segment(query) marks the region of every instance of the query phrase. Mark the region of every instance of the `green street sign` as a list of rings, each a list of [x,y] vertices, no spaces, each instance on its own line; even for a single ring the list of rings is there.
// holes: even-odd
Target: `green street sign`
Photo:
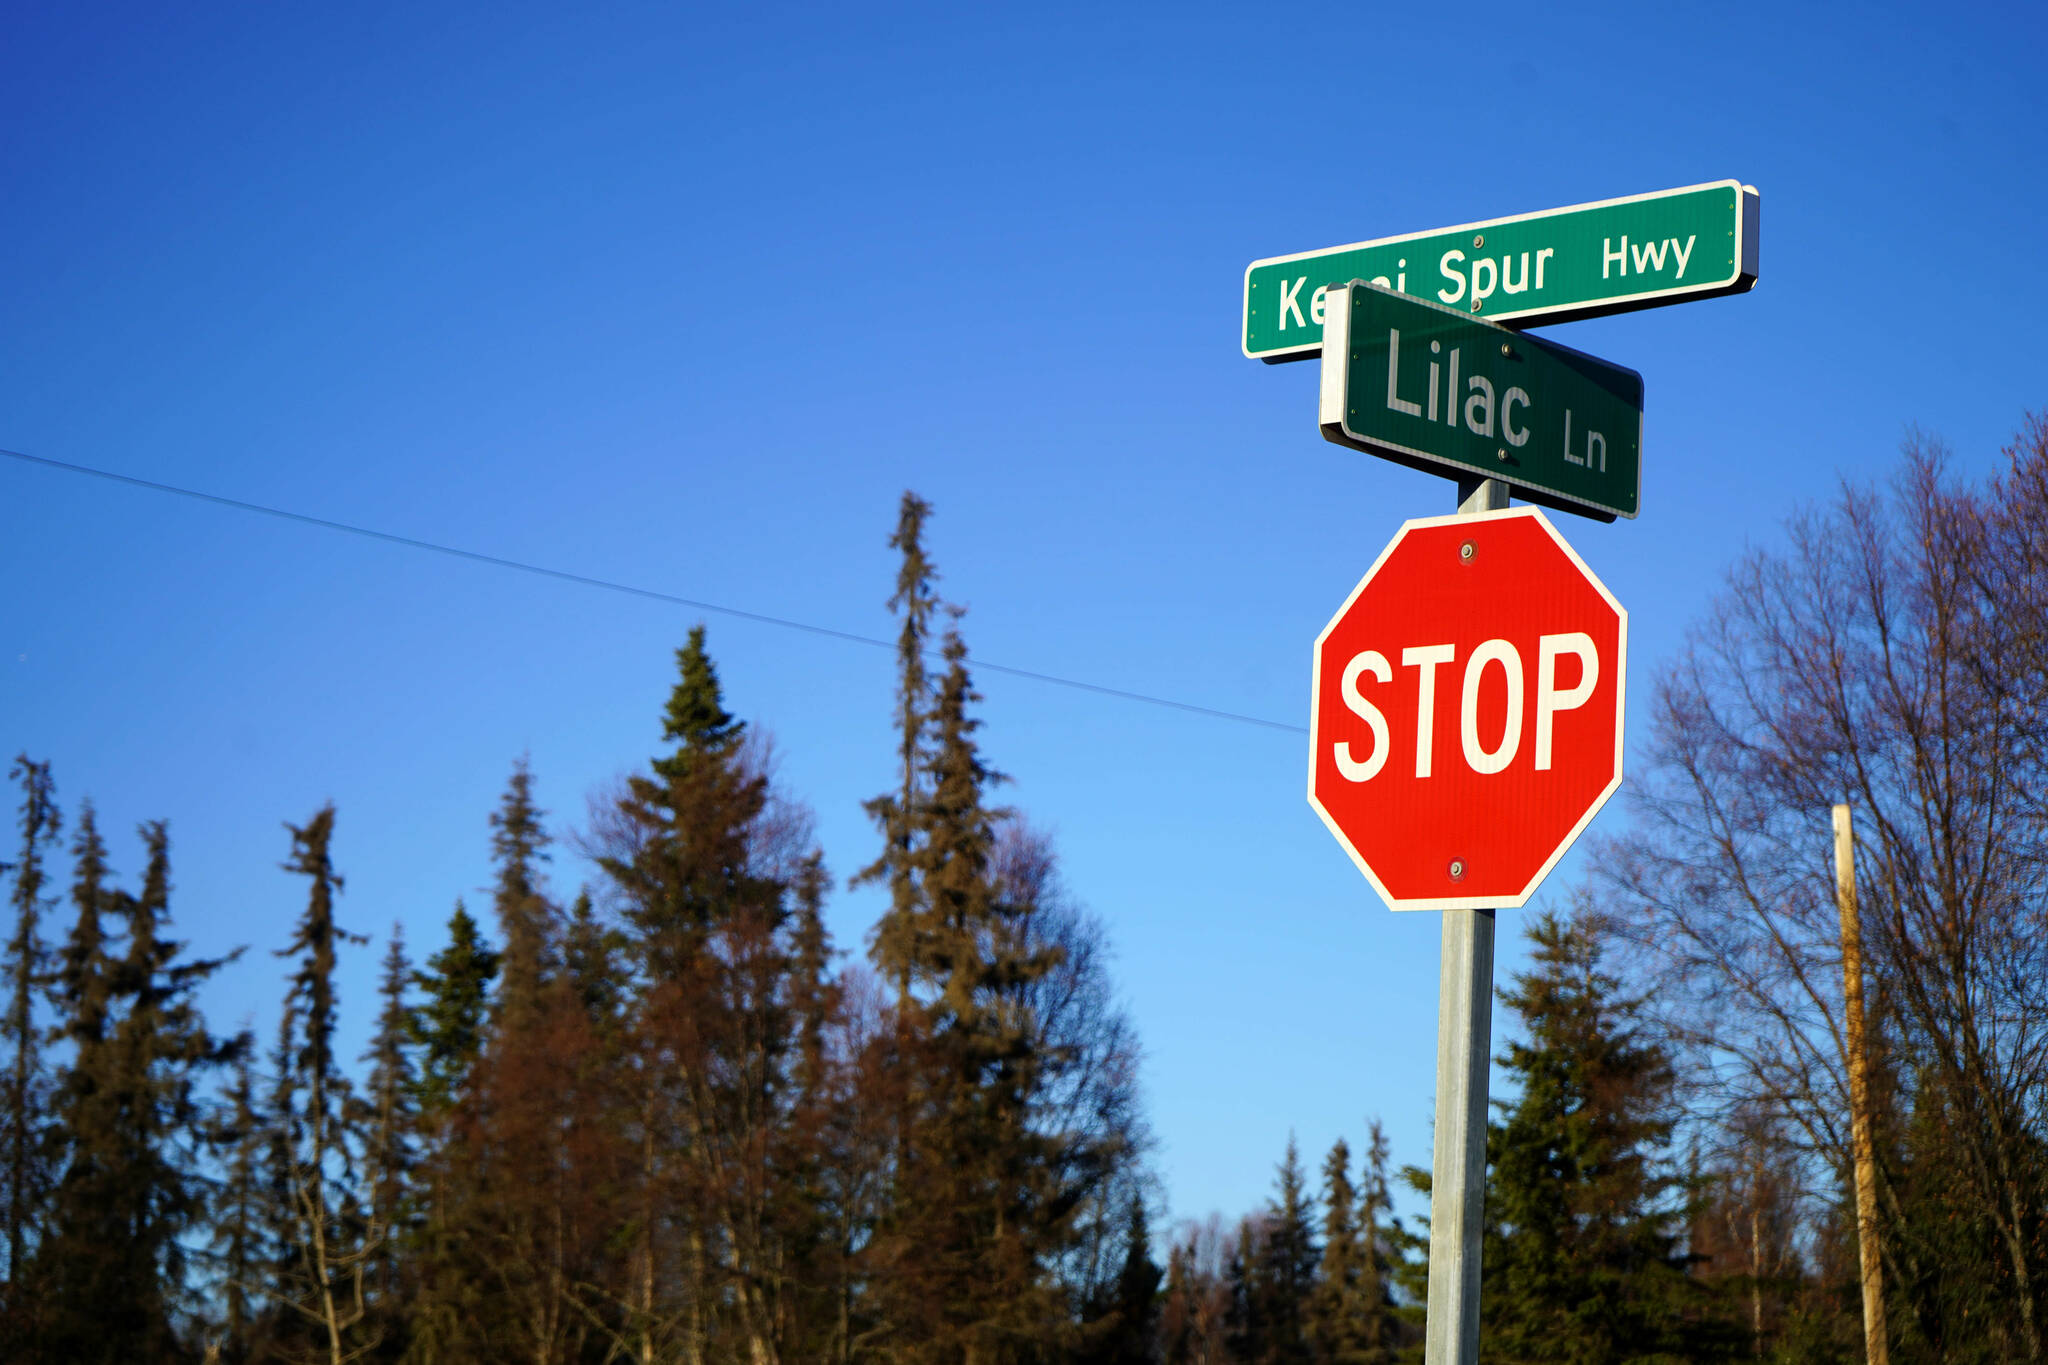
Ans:
[[[1608,521],[1638,515],[1644,382],[1639,373],[1436,303],[1418,300],[1365,281],[1327,291],[1318,418],[1325,438],[1432,473],[1502,479],[1526,500]]]
[[[1327,290],[1356,278],[1497,321],[1526,327],[1748,291],[1758,273],[1759,194],[1754,188],[1727,180],[1255,261],[1246,270],[1243,345],[1246,356],[1272,362],[1308,358],[1319,353]]]

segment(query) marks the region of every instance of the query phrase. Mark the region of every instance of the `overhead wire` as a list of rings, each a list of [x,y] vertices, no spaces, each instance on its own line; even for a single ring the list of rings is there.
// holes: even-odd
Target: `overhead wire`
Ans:
[[[892,650],[898,647],[895,641],[804,621],[703,600],[628,583],[414,537],[50,457],[0,447],[0,456],[26,463],[460,559],[579,585],[847,642]],[[1217,719],[1297,734],[1307,734],[1306,727],[1007,664],[972,655],[965,661],[979,669],[1056,686]]]

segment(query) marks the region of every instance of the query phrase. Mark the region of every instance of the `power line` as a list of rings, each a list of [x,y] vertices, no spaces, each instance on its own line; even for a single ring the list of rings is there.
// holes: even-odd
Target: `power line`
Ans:
[[[894,641],[678,595],[649,588],[458,547],[43,456],[0,448],[0,456],[23,462],[442,555],[590,587],[862,645],[895,650]],[[980,669],[1123,700],[1164,707],[1188,713],[1297,734],[1307,734],[1305,727],[999,663],[971,655],[967,662]]]

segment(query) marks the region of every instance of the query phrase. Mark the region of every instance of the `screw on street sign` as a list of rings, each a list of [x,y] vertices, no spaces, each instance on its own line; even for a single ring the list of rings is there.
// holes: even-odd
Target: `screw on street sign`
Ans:
[[[1609,521],[1638,514],[1644,385],[1639,374],[1563,346],[1370,284],[1356,282],[1329,292],[1318,420],[1327,439],[1431,472],[1501,479],[1527,500]]]
[[[1728,180],[1254,261],[1245,273],[1243,351],[1249,357],[1273,361],[1304,359],[1319,353],[1327,291],[1355,278],[1481,316],[1526,327],[1748,291],[1758,276],[1759,192]]]
[[[1627,614],[1537,509],[1517,508],[1493,513],[1407,521],[1316,639],[1308,798],[1320,817],[1393,910],[1520,907],[1620,783]]]

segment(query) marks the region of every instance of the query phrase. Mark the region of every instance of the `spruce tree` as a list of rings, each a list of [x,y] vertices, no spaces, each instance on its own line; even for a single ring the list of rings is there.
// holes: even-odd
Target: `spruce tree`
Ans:
[[[1352,1183],[1350,1146],[1340,1137],[1327,1157],[1323,1169],[1323,1249],[1318,1281],[1311,1297],[1308,1332],[1316,1361],[1333,1365],[1392,1365],[1402,1340],[1391,1288],[1390,1243],[1380,1222],[1388,1207],[1385,1177],[1386,1140],[1375,1122],[1360,1183]]]
[[[829,1063],[827,1051],[829,1030],[838,1012],[839,992],[830,979],[831,941],[823,921],[824,898],[830,882],[821,853],[813,852],[802,861],[791,889],[795,903],[791,969],[792,1007],[797,1017],[797,1068],[795,1078],[800,1095],[817,1098],[824,1087]]]
[[[486,1274],[470,1224],[488,1213],[480,1204],[475,1095],[491,1010],[490,984],[498,975],[502,955],[483,941],[476,922],[459,899],[447,923],[447,944],[410,977],[423,998],[408,1011],[407,1034],[419,1051],[414,1085],[418,1120],[422,1131],[423,1203],[411,1259],[417,1277],[408,1328],[410,1349],[423,1359],[450,1360],[487,1357],[495,1353],[483,1333],[493,1315],[486,1301]]]
[[[598,919],[586,888],[574,900],[563,936],[562,967],[549,991],[550,1041],[560,1048],[559,1064],[564,1075],[557,1107],[561,1118],[559,1143],[575,1158],[563,1165],[568,1211],[562,1222],[568,1246],[565,1280],[580,1287],[563,1306],[579,1314],[591,1330],[622,1340],[621,1306],[627,1298],[624,1227],[632,1217],[629,1178],[635,1163],[631,1137],[633,1079],[626,1065],[629,1040],[625,1023],[630,986],[622,933]]]
[[[1482,1354],[1505,1365],[1614,1365],[1635,1360],[1707,1361],[1747,1352],[1687,1274],[1683,1247],[1684,1181],[1669,1149],[1675,1121],[1673,1069],[1664,1050],[1641,1026],[1640,1001],[1622,994],[1617,980],[1602,970],[1598,923],[1587,914],[1567,921],[1544,913],[1529,926],[1534,965],[1500,996],[1519,1017],[1527,1039],[1511,1044],[1502,1060],[1520,1091],[1490,1128]]]
[[[6,999],[5,1038],[8,1051],[4,1112],[0,1112],[0,1149],[5,1155],[5,1298],[0,1300],[0,1324],[18,1320],[28,1311],[29,1288],[24,1273],[47,1192],[49,1176],[46,1147],[49,1097],[42,1056],[42,1027],[37,1008],[48,966],[48,949],[39,931],[42,916],[51,906],[46,897],[45,852],[61,831],[50,765],[21,755],[9,775],[21,784],[20,845],[10,897],[15,922],[4,961]]]
[[[268,1099],[260,1113],[258,1165],[258,1233],[253,1240],[259,1259],[250,1283],[252,1296],[261,1290],[261,1302],[253,1304],[251,1358],[261,1360],[268,1356],[285,1360],[314,1359],[321,1343],[316,1342],[313,1321],[293,1303],[305,1267],[294,1186],[297,1162],[293,1113],[298,1101],[297,1075],[293,1062],[296,1021],[289,1003],[279,1013],[277,1029],[268,1053]]]
[[[924,845],[915,861],[929,924],[909,958],[913,982],[920,977],[937,990],[943,1015],[970,1028],[984,1024],[1003,1031],[1009,1022],[993,1018],[999,991],[1030,975],[1041,975],[1054,963],[1000,962],[993,955],[1015,946],[1017,935],[988,943],[987,936],[1017,909],[1003,903],[991,869],[997,826],[1010,812],[986,803],[987,790],[1008,780],[984,762],[975,735],[982,725],[972,710],[980,700],[965,665],[967,649],[956,627],[948,631],[942,653],[947,666],[935,695],[930,720],[933,736],[921,824]],[[878,966],[891,959],[878,933]],[[1000,1045],[1015,1046],[1012,1037]]]
[[[416,1085],[419,1111],[429,1121],[446,1115],[466,1089],[471,1068],[481,1048],[490,1008],[490,985],[498,974],[502,955],[482,940],[477,923],[459,899],[448,921],[448,945],[427,960],[426,971],[413,971],[411,981],[424,993],[422,1002],[410,1010],[409,1039],[421,1049]]]
[[[176,1322],[186,1278],[186,1235],[205,1212],[205,1190],[197,1166],[208,1135],[196,1089],[205,1071],[236,1059],[243,1040],[218,1041],[207,1031],[194,999],[198,988],[229,959],[184,959],[182,944],[168,938],[170,884],[168,835],[161,821],[142,827],[148,861],[139,895],[106,886],[104,851],[89,815],[81,824],[80,863],[88,868],[74,892],[80,918],[65,965],[71,972],[64,998],[79,1005],[69,1032],[75,1047],[60,1092],[58,1124],[68,1141],[38,1262],[48,1297],[40,1349],[50,1358],[84,1361],[173,1360],[187,1353]]]
[[[708,1154],[693,1123],[691,1073],[697,1064],[707,943],[723,925],[769,898],[767,885],[751,874],[750,833],[767,800],[766,781],[739,761],[746,726],[727,711],[703,626],[697,625],[676,654],[677,677],[664,708],[661,735],[674,746],[652,759],[647,773],[631,774],[615,811],[622,837],[597,860],[622,894],[626,952],[642,988],[629,1021],[637,1146],[632,1284],[626,1302],[642,1358],[669,1350],[701,1354],[711,1329],[708,1280],[713,1279],[702,1201],[679,1196],[700,1191],[695,1169]]]
[[[1312,1201],[1307,1193],[1294,1136],[1290,1134],[1285,1156],[1276,1173],[1277,1197],[1269,1206],[1266,1235],[1262,1244],[1265,1346],[1260,1365],[1305,1365],[1310,1355],[1307,1328],[1319,1257],[1314,1237]]]
[[[651,767],[656,777],[671,784],[689,777],[702,763],[732,754],[745,734],[745,725],[724,709],[721,683],[706,647],[706,628],[700,623],[689,630],[685,645],[675,652],[679,678],[672,688],[664,710],[662,738],[676,743],[676,749],[653,760]]]
[[[1356,1365],[1365,1359],[1366,1314],[1363,1298],[1368,1250],[1360,1230],[1357,1191],[1350,1178],[1350,1146],[1340,1137],[1330,1150],[1323,1167],[1322,1202],[1323,1206],[1322,1253],[1318,1282],[1311,1299],[1306,1330],[1317,1360],[1332,1365]]]
[[[557,911],[542,889],[541,869],[548,840],[532,797],[530,770],[522,759],[492,821],[497,880],[493,902],[504,940],[498,995],[442,1156],[461,1165],[444,1165],[445,1218],[432,1229],[434,1306],[469,1319],[459,1333],[444,1328],[433,1335],[436,1349],[511,1359],[552,1360],[571,1355],[592,1328],[580,1288],[602,1277],[608,1173],[594,1158],[617,1152],[605,1142],[611,1049],[600,1041],[574,978],[564,979],[565,948]]]
[[[553,969],[556,950],[556,912],[542,891],[540,865],[548,860],[548,837],[532,795],[532,775],[527,759],[517,761],[498,810],[491,815],[493,857],[497,867],[493,906],[504,948],[497,1009],[506,1026],[515,1033],[529,1028],[537,1015],[543,984]]]
[[[817,1147],[803,1139],[816,1127],[799,1076],[806,1018],[830,1004],[814,974],[830,951],[815,914],[824,876],[797,853],[745,724],[729,713],[701,625],[677,652],[677,678],[663,713],[662,735],[673,746],[627,780],[625,792],[601,821],[598,861],[618,892],[625,958],[638,989],[622,1019],[632,1118],[625,1124],[636,1145],[631,1286],[622,1303],[636,1352],[690,1356],[732,1351],[757,1361],[809,1346],[790,1335],[803,1325],[792,1306],[805,1299],[822,1225],[815,1215]]]
[[[925,501],[906,490],[900,501],[898,525],[887,543],[900,554],[896,586],[887,606],[899,615],[897,713],[899,777],[894,789],[864,803],[864,809],[880,828],[884,847],[875,861],[855,876],[854,885],[880,880],[888,886],[891,908],[877,926],[872,956],[887,978],[897,984],[899,1000],[909,999],[916,965],[925,953],[920,940],[928,931],[928,911],[917,875],[917,856],[924,834],[923,792],[932,696],[926,661],[934,615],[940,604],[933,590],[938,577],[923,548],[923,526],[932,509]]]
[[[1007,813],[986,803],[985,790],[1001,778],[980,757],[965,646],[956,629],[947,632],[944,672],[933,705],[921,844],[915,859],[927,928],[921,933],[900,933],[886,918],[875,939],[879,968],[930,992],[909,1002],[925,1064],[917,1112],[899,1175],[902,1202],[914,1215],[910,1273],[898,1292],[917,1297],[917,1309],[904,1311],[935,1360],[961,1353],[990,1356],[1052,1349],[1049,1325],[1057,1320],[1044,1270],[1071,1238],[1074,1206],[1058,1196],[1059,1137],[1034,1131],[1029,1121],[1048,1075],[1035,1019],[1015,1002],[1060,962],[1059,949],[1033,943],[1017,923],[1025,908],[1001,896],[990,867],[997,825]],[[915,955],[892,963],[890,954],[907,948]]]
[[[120,1081],[112,1041],[116,963],[109,953],[107,916],[116,909],[105,846],[90,802],[83,805],[73,843],[72,926],[59,955],[53,995],[57,1018],[55,1034],[70,1050],[53,1094],[54,1128],[61,1140],[55,1155],[58,1173],[36,1262],[28,1271],[41,1298],[34,1339],[39,1351],[63,1353],[84,1349],[89,1305],[109,1304],[114,1336],[125,1344],[150,1331],[149,1312],[118,1242],[123,1234],[114,1187],[123,1158]]]
[[[834,949],[823,919],[824,898],[832,881],[818,850],[802,858],[790,885],[792,912],[789,922],[787,976],[789,1021],[786,1150],[782,1155],[787,1187],[782,1205],[792,1257],[792,1314],[806,1328],[794,1340],[822,1360],[838,1355],[851,1324],[842,1320],[849,1280],[840,1233],[851,1211],[840,1205],[838,1175],[846,1169],[848,1100],[843,1081],[847,1070],[832,1047],[844,1018],[844,993],[830,972]]]
[[[106,1041],[113,969],[107,954],[105,916],[111,908],[113,891],[108,885],[107,853],[90,801],[83,805],[72,848],[74,869],[71,897],[74,913],[73,925],[60,952],[54,983],[54,1000],[59,1018],[57,1034],[76,1051],[97,1048]],[[80,1080],[75,1059],[72,1068],[74,1085]]]
[[[1075,1238],[1079,1197],[1066,1178],[1065,1163],[1097,1158],[1076,1148],[1070,1136],[1033,1127],[1056,1061],[1043,1049],[1031,989],[1062,963],[1064,951],[1029,932],[1033,905],[1007,894],[993,862],[998,827],[1010,814],[986,800],[989,789],[1003,779],[981,756],[973,688],[956,608],[942,645],[944,671],[930,690],[918,644],[928,636],[935,573],[921,545],[926,505],[907,495],[893,544],[904,556],[893,605],[904,618],[898,716],[906,768],[899,792],[868,803],[885,845],[863,879],[887,878],[892,899],[871,940],[871,960],[898,991],[899,1054],[907,1063],[894,1174],[896,1193],[878,1241],[892,1256],[878,1312],[893,1327],[886,1346],[914,1360],[993,1359],[1061,1349],[1062,1317],[1049,1269]]]
[[[1152,1258],[1149,1227],[1143,1199],[1135,1193],[1130,1198],[1124,1234],[1124,1257],[1117,1276],[1108,1286],[1104,1300],[1091,1306],[1090,1336],[1077,1358],[1086,1365],[1146,1365],[1160,1357],[1162,1346],[1159,1333],[1161,1269]]]
[[[1159,1329],[1161,1357],[1165,1365],[1194,1365],[1198,1346],[1199,1316],[1198,1302],[1202,1287],[1197,1284],[1192,1261],[1192,1249],[1177,1242],[1170,1247]]]
[[[419,1158],[418,1142],[417,1083],[410,1048],[411,1013],[405,996],[412,977],[400,925],[394,922],[384,959],[379,991],[380,1010],[365,1061],[371,1064],[367,1082],[368,1115],[364,1160],[371,1248],[366,1288],[372,1298],[383,1355],[396,1358],[402,1345],[405,1313],[399,1276],[402,1250],[411,1242],[412,1186]]]
[[[155,821],[141,830],[148,856],[141,895],[120,897],[126,942],[120,977],[126,1006],[115,1035],[128,1123],[129,1161],[124,1183],[132,1254],[152,1271],[166,1298],[163,1340],[173,1339],[168,1322],[185,1281],[185,1233],[205,1216],[207,1190],[195,1166],[200,1155],[211,1143],[198,1084],[207,1073],[240,1060],[250,1044],[246,1035],[223,1039],[209,1032],[195,997],[203,983],[241,954],[240,948],[218,959],[192,959],[162,931],[170,924],[169,838],[164,823]]]
[[[289,945],[277,955],[295,960],[285,1004],[283,1066],[276,1120],[283,1128],[285,1194],[288,1200],[287,1245],[279,1291],[286,1306],[311,1325],[314,1341],[333,1365],[358,1357],[377,1343],[366,1334],[365,1278],[378,1244],[356,1181],[363,1144],[362,1111],[334,1050],[340,1011],[335,979],[340,947],[367,940],[339,927],[334,902],[344,883],[329,854],[336,812],[329,804],[302,826],[287,826],[293,845],[284,869],[308,879],[308,900]]]
[[[1268,1359],[1269,1336],[1267,1319],[1271,1298],[1267,1278],[1263,1219],[1241,1218],[1223,1270],[1226,1302],[1224,1342],[1231,1361],[1239,1365],[1256,1365]]]
[[[625,945],[622,934],[598,921],[587,889],[580,891],[572,906],[564,934],[563,978],[596,1033],[602,1036],[614,1030],[626,992],[620,957]]]
[[[677,651],[678,678],[665,709],[662,734],[675,747],[651,761],[651,774],[633,774],[616,809],[625,847],[600,854],[597,861],[624,894],[624,916],[637,966],[649,983],[677,980],[691,968],[708,932],[741,911],[777,905],[780,890],[771,879],[758,876],[749,840],[768,802],[768,780],[742,759],[747,727],[724,709],[721,689],[701,625],[691,628],[686,645]]]
[[[222,1365],[250,1365],[258,1356],[259,1322],[273,1282],[270,1271],[275,1249],[268,1235],[274,1224],[267,1218],[263,1155],[272,1130],[257,1102],[252,1062],[246,1051],[237,1060],[214,1137],[225,1158],[212,1209],[210,1251],[217,1278],[222,1317],[213,1344]]]
[[[1365,1339],[1365,1359],[1373,1365],[1397,1360],[1408,1341],[1419,1338],[1423,1311],[1420,1305],[1399,1306],[1394,1291],[1410,1268],[1405,1254],[1411,1239],[1393,1215],[1387,1168],[1391,1148],[1378,1118],[1369,1124],[1367,1145],[1358,1192],[1358,1233],[1362,1244],[1360,1302],[1370,1313]]]

